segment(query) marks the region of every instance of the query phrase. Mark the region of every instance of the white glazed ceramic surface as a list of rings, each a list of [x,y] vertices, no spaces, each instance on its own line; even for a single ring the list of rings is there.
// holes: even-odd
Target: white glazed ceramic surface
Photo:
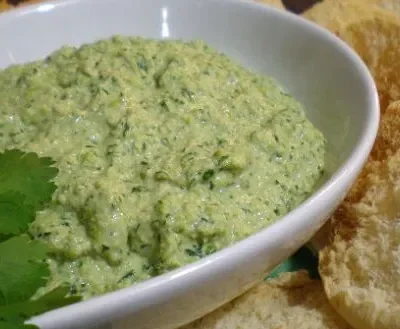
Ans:
[[[259,280],[310,238],[321,226],[329,215],[342,199],[359,172],[372,146],[378,126],[379,108],[375,86],[365,67],[357,56],[334,36],[294,15],[256,4],[231,0],[67,0],[35,5],[0,15],[0,67],[41,58],[65,44],[77,45],[118,34],[162,38],[202,39],[259,72],[272,75],[293,95],[306,106],[308,116],[329,140],[328,150],[329,174],[320,189],[302,205],[271,226],[239,243],[182,268],[131,287],[44,314],[32,320],[43,329],[87,328],[93,325],[112,322],[114,328],[147,329],[171,329],[201,316],[236,296]]]

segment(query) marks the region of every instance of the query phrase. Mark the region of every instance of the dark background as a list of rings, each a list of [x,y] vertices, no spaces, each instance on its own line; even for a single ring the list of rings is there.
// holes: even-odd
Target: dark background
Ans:
[[[286,8],[290,11],[298,14],[303,12],[314,5],[315,4],[319,2],[322,2],[322,0],[282,0],[282,2]]]

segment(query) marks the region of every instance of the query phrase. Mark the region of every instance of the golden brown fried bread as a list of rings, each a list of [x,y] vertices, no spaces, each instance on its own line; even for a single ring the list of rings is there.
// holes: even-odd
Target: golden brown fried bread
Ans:
[[[367,7],[376,6],[399,15],[400,15],[400,1],[396,0],[324,0],[324,3],[333,3],[333,5],[347,3],[357,3],[363,7]]]
[[[8,1],[2,0],[4,1],[0,1],[0,12],[3,11],[7,10],[8,9],[14,7],[7,2]]]
[[[400,15],[400,1],[396,0],[363,0],[366,6],[367,5],[374,5],[386,10],[390,11],[398,15]],[[359,1],[361,0],[357,0]]]
[[[284,273],[276,279],[272,279],[260,284],[248,292],[228,304],[181,329],[303,329],[352,329],[349,325],[335,313],[326,298],[320,281],[310,279],[306,271],[290,273]]]
[[[389,107],[382,118],[379,134],[371,157],[358,180],[355,186],[356,192],[352,190],[349,195],[332,217],[331,222],[330,242],[320,253],[320,272],[328,298],[338,313],[356,329],[400,329],[400,167],[400,102],[394,102]]]
[[[382,116],[380,124],[378,136],[371,154],[371,157],[376,160],[381,160],[385,158],[390,154],[395,153],[400,147],[400,101],[395,101],[387,108],[384,115]]]
[[[327,0],[317,4],[312,7],[303,14],[304,17],[326,28],[335,34],[341,27],[353,22],[367,18],[371,18],[375,16],[376,12],[380,8],[373,8],[364,5],[362,0],[342,0],[338,1],[332,0]]]
[[[381,109],[384,111],[390,103],[400,99],[400,20],[398,15],[374,6],[363,5],[358,1],[342,0],[344,1],[329,1],[318,4],[304,14],[305,17],[327,28],[337,35],[354,49],[364,61],[370,70],[376,82],[380,97]]]
[[[14,1],[0,0],[0,12],[3,11],[21,6],[26,5],[42,2],[46,0],[24,0]]]
[[[338,32],[339,37],[356,50],[356,51],[364,61],[370,70],[375,80],[380,97],[381,109],[384,110],[392,102],[400,99],[400,21],[399,17],[393,14],[388,14],[382,10],[378,10],[373,18],[365,18],[357,22],[348,24],[340,28]]]

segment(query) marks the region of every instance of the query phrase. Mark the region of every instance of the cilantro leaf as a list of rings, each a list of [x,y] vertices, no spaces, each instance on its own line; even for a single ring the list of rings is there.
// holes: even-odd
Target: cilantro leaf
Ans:
[[[24,204],[26,199],[24,195],[20,193],[16,192],[11,192],[7,193],[0,193],[0,232],[4,235],[16,235],[27,230],[29,223],[33,221],[35,217],[35,213],[32,207]]]
[[[0,244],[0,305],[8,304],[23,301],[28,299],[36,292],[38,288],[45,284],[46,280],[50,273],[47,265],[43,260],[46,255],[46,246],[36,241],[31,240],[28,236],[21,235],[8,239]]]
[[[17,192],[25,196],[24,203],[33,207],[35,211],[40,210],[44,203],[50,201],[52,194],[56,189],[56,185],[51,180],[58,174],[58,169],[53,167],[54,161],[48,157],[39,157],[34,153],[27,153],[17,150],[8,150],[0,154],[0,194],[13,192]]]
[[[22,322],[14,322],[4,321],[0,320],[0,329],[37,329],[39,328],[35,325],[31,324],[25,324]]]
[[[15,321],[19,319],[23,321],[31,317],[45,312],[50,310],[68,305],[76,302],[82,299],[78,296],[66,297],[69,291],[69,287],[57,287],[43,296],[36,300],[32,300],[19,303],[12,304],[0,306],[0,319],[11,321]]]
[[[52,167],[55,161],[46,157],[39,157],[34,153],[25,153],[18,150],[8,150],[0,154],[0,329],[32,329],[38,327],[30,324],[23,324],[25,320],[35,315],[76,302],[81,299],[79,296],[68,297],[69,287],[58,287],[36,300],[31,299],[37,290],[45,284],[50,274],[49,265],[45,263],[48,247],[26,235],[19,235],[26,232],[30,224],[35,218],[35,213],[41,209],[45,203],[50,201],[56,186],[51,180],[57,175],[59,169]]]
[[[59,171],[55,168],[51,166],[55,163],[49,158],[45,157],[40,158],[34,153],[26,153],[16,150],[8,150],[0,154],[0,241],[7,237],[26,232],[28,228],[29,223],[34,220],[36,211],[40,210],[44,203],[50,201],[52,194],[56,189],[56,185],[51,181]]]

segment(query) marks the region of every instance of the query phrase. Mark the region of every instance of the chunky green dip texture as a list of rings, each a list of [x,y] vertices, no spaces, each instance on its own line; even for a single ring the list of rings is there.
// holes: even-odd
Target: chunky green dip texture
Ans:
[[[39,214],[29,229],[33,237],[43,241],[51,248],[52,253],[49,259],[52,274],[48,285],[37,293],[41,294],[61,283],[70,284],[72,294],[81,294],[86,298],[133,284],[194,261],[257,232],[301,203],[313,190],[323,171],[325,147],[325,138],[307,119],[301,105],[280,89],[272,79],[248,71],[224,55],[218,53],[202,42],[160,41],[123,37],[116,37],[78,48],[64,47],[44,60],[10,67],[0,72],[0,150],[15,148],[53,157],[60,171],[56,179],[57,188],[50,206]]]

